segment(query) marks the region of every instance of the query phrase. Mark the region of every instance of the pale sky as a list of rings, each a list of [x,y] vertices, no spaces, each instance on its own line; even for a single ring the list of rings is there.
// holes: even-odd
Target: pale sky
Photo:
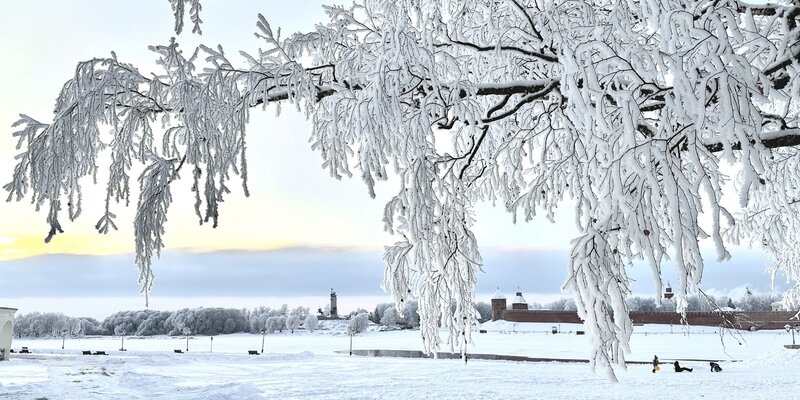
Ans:
[[[215,305],[254,307],[258,301],[293,302],[285,299],[293,296],[312,308],[324,303],[328,287],[337,286],[355,296],[388,299],[379,289],[382,273],[381,248],[395,240],[381,229],[382,208],[397,186],[388,181],[377,186],[378,199],[370,199],[366,188],[358,179],[335,181],[320,166],[321,160],[307,142],[312,126],[290,106],[277,118],[273,109],[253,112],[248,137],[251,198],[246,199],[237,185],[221,206],[220,228],[197,227],[188,181],[177,182],[166,234],[167,254],[155,264],[156,286],[151,300],[156,307]],[[147,45],[166,44],[174,34],[171,11],[166,0],[115,2],[88,0],[0,1],[0,55],[0,183],[9,182],[16,152],[11,127],[20,112],[49,123],[55,98],[79,61],[116,53],[119,59],[149,72],[155,63]],[[0,203],[0,279],[20,283],[0,294],[0,306],[20,306],[21,311],[61,311],[75,316],[99,298],[126,298],[114,304],[131,309],[142,304],[134,277],[132,222],[136,198],[127,210],[117,207],[119,230],[103,237],[92,228],[100,215],[103,189],[86,181],[84,216],[74,222],[62,221],[65,232],[46,245],[42,241],[48,230],[43,212],[36,213],[30,203]],[[541,219],[529,224],[514,224],[502,208],[479,205],[475,232],[486,254],[486,274],[479,277],[478,293],[491,293],[496,286],[550,295],[558,293],[566,272],[566,250],[576,233],[569,205],[558,213],[556,225]],[[190,27],[177,39],[186,53],[199,44],[222,45],[230,55],[242,50],[256,52],[260,44],[253,34],[258,11],[286,34],[308,29],[325,18],[319,0],[287,1],[269,0],[232,2],[207,0],[203,4],[203,36],[190,35]],[[706,287],[732,291],[746,284],[766,292],[770,283],[762,269],[769,260],[758,251],[739,250],[734,262],[706,267]],[[636,288],[649,294],[652,286],[647,269],[638,267]],[[675,272],[666,267],[665,279]],[[216,304],[201,303],[214,297]]]

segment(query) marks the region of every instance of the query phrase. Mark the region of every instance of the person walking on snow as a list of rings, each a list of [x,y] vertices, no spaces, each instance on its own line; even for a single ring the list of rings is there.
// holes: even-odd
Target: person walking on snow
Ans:
[[[654,373],[660,370],[659,363],[659,361],[657,355],[654,355],[654,358],[652,363],[653,367],[652,372]]]
[[[690,368],[681,367],[678,361],[675,361],[674,364],[674,368],[675,372],[682,372],[687,371],[692,372],[693,370],[694,369]]]

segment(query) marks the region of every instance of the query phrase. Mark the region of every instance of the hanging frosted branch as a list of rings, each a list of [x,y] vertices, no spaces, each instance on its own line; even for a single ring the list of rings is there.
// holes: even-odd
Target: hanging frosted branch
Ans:
[[[141,286],[141,292],[145,295],[146,301],[154,282],[154,275],[151,267],[153,257],[159,257],[161,249],[164,248],[163,236],[167,219],[167,212],[172,200],[170,184],[176,179],[185,159],[177,160],[173,159],[167,160],[152,154],[152,162],[144,171],[139,178],[141,190],[134,222],[134,229],[136,248],[136,263],[139,268],[139,276],[138,281]]]
[[[186,8],[187,3],[189,7],[190,20],[193,24],[192,33],[202,34],[202,31],[200,27],[203,21],[200,17],[200,14],[202,7],[200,0],[169,0],[174,15],[175,23],[174,29],[176,34],[180,34],[183,31]]]
[[[401,193],[387,205],[386,216],[387,229],[398,232],[407,239],[387,248],[383,258],[387,262],[382,287],[392,294],[400,313],[405,300],[414,299],[419,301],[420,331],[426,353],[434,353],[440,349],[443,343],[439,337],[438,326],[446,326],[449,331],[448,344],[451,350],[466,354],[467,346],[471,341],[471,332],[479,317],[474,307],[474,291],[476,283],[476,273],[482,263],[474,234],[469,229],[473,221],[470,202],[455,198],[460,195],[456,192],[442,191],[446,186],[431,174],[430,165],[420,161],[411,170],[412,174],[406,175]],[[455,179],[452,174],[445,179]]]
[[[590,359],[593,370],[599,364],[608,372],[610,379],[617,381],[612,368],[613,364],[625,369],[625,353],[631,352],[628,345],[633,329],[625,300],[631,294],[628,285],[629,279],[625,272],[625,264],[614,244],[610,240],[615,235],[597,231],[592,229],[585,235],[574,240],[570,259],[569,276],[563,288],[576,292],[575,300],[579,316],[590,334],[593,352]]]

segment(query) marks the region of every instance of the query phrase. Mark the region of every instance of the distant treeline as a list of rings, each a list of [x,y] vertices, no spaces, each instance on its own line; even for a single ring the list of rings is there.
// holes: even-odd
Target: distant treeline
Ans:
[[[318,327],[318,318],[305,307],[290,308],[285,304],[279,308],[259,307],[253,309],[207,308],[184,309],[176,311],[164,311],[146,310],[117,312],[100,321],[93,318],[67,316],[61,313],[45,313],[35,312],[17,315],[14,324],[14,334],[18,337],[41,337],[89,335],[142,336],[163,335],[213,335],[245,332],[260,333],[262,329],[269,333],[288,331],[292,332],[302,326],[304,330],[313,331]],[[405,302],[402,318],[391,303],[377,305],[373,314],[361,308],[344,317],[367,316],[358,324],[357,331],[364,330],[367,319],[377,324],[393,325],[402,328],[414,328],[419,326],[416,301]],[[385,310],[392,308],[388,317],[384,318]]]
[[[213,335],[246,332],[259,334],[263,328],[268,333],[288,331],[293,332],[302,326],[305,330],[314,331],[318,324],[317,317],[306,307],[290,308],[285,304],[278,308],[258,307],[253,309],[207,308],[184,309],[176,311],[164,311],[146,310],[117,312],[100,321],[93,318],[67,316],[61,313],[43,313],[35,312],[16,316],[14,324],[14,334],[19,337],[33,337],[93,335],[140,336],[165,335]],[[744,311],[770,311],[772,303],[780,300],[780,296],[747,294],[737,301],[724,296],[688,296],[688,311],[710,311],[723,307],[733,308]],[[371,312],[361,309],[351,312],[349,318],[363,313],[375,324],[406,329],[417,328],[419,324],[418,305],[416,301],[406,301],[399,312],[394,303],[381,303]],[[627,299],[629,311],[676,311],[675,299],[663,299],[661,307],[656,307],[655,299],[635,296]],[[568,311],[576,310],[574,300],[564,298],[547,304],[531,303],[529,309],[563,310]],[[491,319],[491,305],[484,302],[479,302],[475,304],[480,323]]]
[[[213,335],[243,332],[259,333],[263,328],[270,332],[296,329],[302,324],[312,331],[317,325],[317,316],[309,314],[308,307],[297,307],[290,310],[286,304],[278,308],[260,307],[251,310],[226,308],[200,308],[169,311],[142,310],[138,311],[120,311],[109,316],[102,321],[84,317],[77,318],[58,313],[43,313],[35,312],[16,316],[14,323],[14,334],[19,337],[39,337],[69,335],[118,335],[138,336],[194,334],[199,335]]]

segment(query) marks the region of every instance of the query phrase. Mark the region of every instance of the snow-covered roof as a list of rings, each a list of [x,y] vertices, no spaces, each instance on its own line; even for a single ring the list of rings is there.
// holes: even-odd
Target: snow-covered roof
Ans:
[[[516,294],[512,304],[527,304],[527,303],[522,295],[522,292],[516,292]]]
[[[505,299],[505,298],[502,294],[498,286],[497,289],[492,298],[493,299]]]

